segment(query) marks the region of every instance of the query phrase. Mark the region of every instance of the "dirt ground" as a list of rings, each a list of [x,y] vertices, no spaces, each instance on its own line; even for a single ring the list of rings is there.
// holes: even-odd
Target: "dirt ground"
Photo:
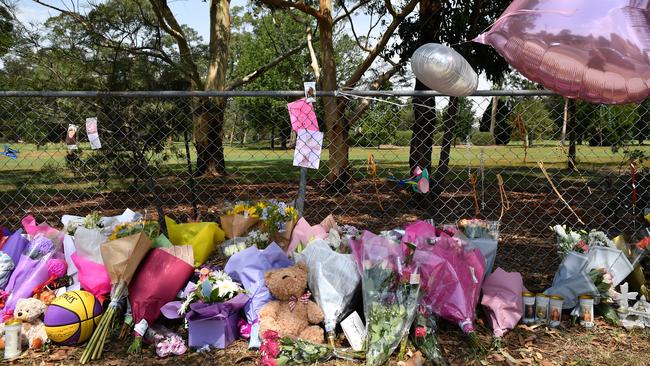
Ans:
[[[501,350],[478,354],[472,351],[455,325],[444,322],[439,323],[439,334],[444,355],[451,365],[648,365],[647,352],[650,347],[650,331],[627,331],[607,325],[598,318],[596,327],[589,330],[563,322],[563,327],[556,329],[521,325],[505,336]],[[382,185],[378,195],[371,183],[355,183],[350,193],[342,195],[327,194],[316,185],[309,186],[305,215],[311,222],[317,222],[332,212],[338,222],[376,231],[396,227],[420,218],[432,218],[438,223],[451,222],[453,217],[472,216],[472,199],[468,189],[461,187],[454,194],[444,194],[436,201],[424,202],[406,191]],[[502,233],[495,266],[522,273],[529,291],[542,291],[549,285],[559,262],[548,226],[555,223],[558,217],[571,218],[571,213],[545,188],[535,192],[508,192],[512,209],[506,212],[502,221]],[[41,219],[57,224],[62,214],[84,215],[96,210],[108,215],[118,214],[126,207],[142,210],[146,208],[151,218],[157,217],[154,202],[161,202],[165,212],[179,221],[191,220],[195,216],[186,191],[181,202],[177,202],[179,193],[172,185],[166,185],[155,197],[145,192],[111,192],[90,196],[78,195],[73,201],[66,197],[50,197],[38,201],[28,210]],[[207,353],[189,353],[183,356],[158,359],[148,350],[141,356],[129,356],[126,351],[129,341],[113,339],[106,346],[103,359],[93,364],[110,365],[254,365],[257,361],[257,353],[247,350],[245,341],[238,341],[226,350],[217,350]],[[217,220],[219,207],[230,197],[255,200],[273,198],[281,200],[292,200],[296,194],[295,188],[282,183],[262,185],[234,186],[223,184],[211,187],[199,184],[195,197],[201,204],[197,207],[202,220]],[[578,215],[609,225],[613,228],[622,228],[634,218],[626,214],[606,215],[604,204],[612,199],[604,199],[605,191],[584,196],[584,189],[576,189],[570,193]],[[11,363],[17,365],[76,365],[83,348],[51,346],[43,352],[28,351],[18,360]],[[500,209],[497,192],[486,198],[484,212],[491,217],[498,217]],[[5,221],[18,223],[27,210],[9,207],[5,212]],[[485,345],[490,345],[490,333],[479,318],[479,336]],[[332,360],[324,365],[347,365],[350,361]],[[222,258],[212,258],[213,262],[223,262]],[[389,364],[397,364],[398,360],[392,359]]]
[[[470,349],[460,331],[450,324],[441,321],[439,332],[439,336],[444,356],[451,365],[602,365],[649,365],[647,350],[650,346],[650,330],[627,331],[607,325],[598,317],[595,328],[587,330],[578,325],[569,327],[569,321],[563,321],[563,327],[555,329],[538,326],[520,325],[504,337],[501,349],[477,353]],[[247,343],[242,340],[236,342],[225,350],[215,350],[208,353],[187,353],[182,356],[157,359],[150,349],[145,349],[141,356],[128,355],[126,351],[130,340],[111,340],[106,346],[103,359],[90,364],[115,366],[130,365],[256,365],[258,358],[256,353],[247,349]],[[20,359],[6,364],[13,365],[77,365],[83,349],[75,347],[61,347],[51,346],[44,352],[27,351]],[[479,322],[479,336],[483,343],[490,346],[490,332]],[[322,364],[334,366],[351,365],[356,363],[343,360],[332,360]],[[394,358],[389,361],[388,365],[396,365],[400,362]]]

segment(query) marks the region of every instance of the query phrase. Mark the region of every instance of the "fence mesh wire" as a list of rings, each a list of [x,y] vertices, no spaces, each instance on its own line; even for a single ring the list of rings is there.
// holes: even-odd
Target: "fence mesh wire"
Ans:
[[[558,224],[603,230],[612,235],[639,229],[641,212],[649,205],[646,155],[650,148],[644,141],[650,133],[648,105],[637,105],[609,107],[570,102],[548,93],[484,93],[477,97],[456,98],[389,93],[363,97],[345,93],[336,94],[344,109],[342,131],[325,123],[322,96],[313,104],[324,139],[319,169],[309,169],[304,216],[314,223],[333,213],[339,222],[376,230],[389,229],[420,217],[442,224],[477,215],[490,220],[501,220],[502,238],[496,265],[527,273],[529,278],[542,280],[554,272],[558,261],[549,225]],[[199,93],[105,93],[7,93],[0,96],[0,145],[4,145],[0,163],[0,225],[15,229],[24,215],[30,213],[56,224],[64,213],[82,215],[97,211],[115,215],[127,207],[147,211],[148,215],[167,214],[179,220],[215,220],[225,202],[273,199],[291,201],[297,197],[300,168],[293,166],[295,141],[286,104],[297,99],[295,95],[278,92],[227,94],[220,98]],[[349,157],[347,185],[333,189],[327,183],[332,145],[345,141]],[[430,165],[432,193],[419,194],[399,181],[409,178],[414,164]],[[101,149],[91,149],[85,119],[95,117]],[[438,168],[445,150],[449,151],[448,170]],[[69,138],[71,124],[78,127],[74,141]],[[548,181],[537,163],[542,161],[552,183]],[[335,133],[345,133],[344,140],[336,138]],[[556,187],[566,204],[557,196],[552,186]],[[368,164],[371,155],[376,165]]]

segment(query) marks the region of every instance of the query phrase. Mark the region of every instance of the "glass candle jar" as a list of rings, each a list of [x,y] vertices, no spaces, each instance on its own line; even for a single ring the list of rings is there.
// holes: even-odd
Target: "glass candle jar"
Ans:
[[[11,319],[5,323],[5,342],[4,359],[9,360],[17,357],[21,355],[22,351],[21,337],[22,323],[20,320]]]

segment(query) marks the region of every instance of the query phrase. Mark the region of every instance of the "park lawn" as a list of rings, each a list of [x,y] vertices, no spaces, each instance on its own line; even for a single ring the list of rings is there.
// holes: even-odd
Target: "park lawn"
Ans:
[[[0,192],[23,188],[51,191],[62,190],[80,190],[89,189],[97,185],[94,181],[74,176],[66,166],[65,158],[67,150],[64,144],[48,144],[37,149],[34,144],[15,144],[11,147],[20,151],[16,161],[0,155]],[[536,163],[542,160],[549,169],[562,169],[566,167],[568,147],[563,147],[556,141],[547,141],[541,145],[528,148],[527,155],[523,145],[515,143],[507,146],[473,146],[459,145],[452,148],[450,164],[452,171],[458,171],[462,179],[466,179],[466,169],[484,167],[487,171],[530,175],[536,179],[541,176]],[[239,183],[257,183],[294,181],[298,179],[299,169],[292,166],[293,150],[270,149],[257,146],[225,147],[225,156],[230,178]],[[368,176],[366,166],[368,157],[371,153],[377,162],[379,177],[386,178],[392,176],[403,178],[408,177],[408,147],[366,148],[354,147],[349,150],[353,176],[359,180]],[[627,169],[623,152],[613,153],[611,148],[581,145],[577,147],[578,168],[585,174],[594,174],[598,172]],[[187,169],[184,145],[176,142],[168,151],[169,159],[160,164],[161,175],[172,176],[186,173]],[[310,171],[309,178],[320,179],[327,175],[328,149],[323,149],[321,165],[319,171]],[[114,189],[126,186],[124,177],[115,176],[103,181],[102,189]],[[81,144],[82,157],[92,153],[87,144]],[[434,166],[441,148],[436,145],[433,149]],[[650,155],[650,146],[636,147]],[[194,152],[191,148],[191,160],[195,161]]]

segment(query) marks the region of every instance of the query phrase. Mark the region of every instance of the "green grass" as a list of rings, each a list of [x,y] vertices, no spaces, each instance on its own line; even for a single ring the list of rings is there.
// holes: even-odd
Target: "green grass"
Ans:
[[[17,144],[12,146],[20,151],[18,159],[14,160],[0,155],[0,191],[38,191],[53,192],[59,190],[82,190],[97,186],[96,182],[74,176],[66,166],[65,158],[67,150],[64,144],[51,144],[38,148],[32,144]],[[507,146],[487,146],[483,147],[459,145],[452,148],[450,164],[452,170],[458,172],[458,179],[466,179],[468,166],[475,170],[483,165],[488,176],[498,173],[514,175],[521,178],[541,178],[536,161],[543,161],[549,169],[565,169],[568,147],[561,147],[558,141],[546,141],[528,149],[526,160],[524,146],[515,143]],[[299,175],[299,169],[292,166],[293,150],[272,150],[259,145],[241,147],[227,146],[225,150],[227,168],[233,180],[240,183],[257,183],[295,181]],[[355,148],[350,149],[350,160],[354,178],[367,178],[366,163],[369,154],[373,154],[377,162],[380,177],[385,178],[391,175],[402,178],[408,176],[408,147],[372,148]],[[608,147],[593,147],[582,145],[577,147],[578,168],[586,176],[605,171],[627,169],[622,152],[615,153]],[[161,172],[167,176],[184,175],[187,170],[183,143],[176,143],[169,151],[170,159],[160,165]],[[310,178],[320,178],[326,176],[329,152],[324,148],[320,169],[309,173]],[[119,177],[113,177],[104,183],[102,190],[115,189],[126,185],[129,181]],[[436,165],[440,147],[433,147],[434,166]],[[83,156],[92,153],[88,146],[82,144]],[[641,146],[640,149],[650,155],[650,146]],[[191,148],[191,160],[195,161],[194,152]]]

